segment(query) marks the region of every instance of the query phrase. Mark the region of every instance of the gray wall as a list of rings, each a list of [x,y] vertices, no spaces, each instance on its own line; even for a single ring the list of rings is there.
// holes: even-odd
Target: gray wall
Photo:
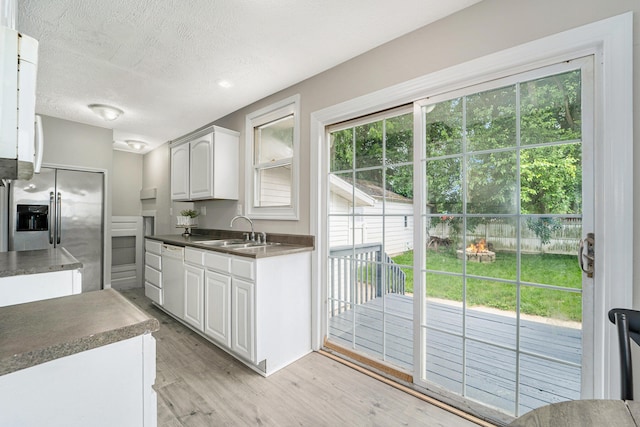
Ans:
[[[170,223],[170,210],[171,206],[170,199],[170,162],[168,145],[164,144],[143,156],[143,172],[142,183],[143,189],[157,189],[157,199],[142,200],[142,211],[156,211],[156,219],[155,226],[156,234],[171,234]]]
[[[140,192],[142,185],[143,155],[139,154],[113,150],[112,198],[113,203],[112,210],[113,216],[140,216],[142,205],[140,199]]]
[[[112,153],[113,130],[83,124],[47,116],[42,116],[43,131],[45,140],[43,159],[43,164],[54,166],[64,166],[76,169],[87,169],[104,171],[106,176],[105,189],[105,216],[106,220],[105,235],[105,281],[105,286],[110,286],[111,276],[110,270],[111,260],[111,232],[110,219],[112,215],[111,179],[113,166]]]
[[[640,52],[638,47],[640,36],[638,28],[640,5],[639,0],[562,0],[484,0],[476,5],[401,37],[327,71],[255,103],[215,122],[218,125],[241,132],[240,177],[240,203],[244,204],[244,137],[245,116],[251,112],[295,94],[301,94],[301,132],[300,221],[256,221],[256,229],[270,232],[309,234],[311,229],[309,192],[310,184],[309,116],[312,112],[421,76],[489,54],[569,29],[629,11],[634,11],[635,89],[636,95],[640,89]],[[200,227],[228,229],[229,221],[236,212],[236,202],[224,201],[196,202],[196,207],[207,206],[207,216],[199,218]],[[161,163],[145,158],[145,167],[163,168],[167,177],[169,173],[168,160],[164,156]],[[169,192],[168,176],[158,191],[165,194]],[[169,200],[159,211],[160,216],[168,215],[170,204]],[[635,123],[639,122],[640,113],[636,108]],[[144,157],[159,156],[151,152]],[[640,204],[640,197],[635,197],[636,204]],[[640,185],[635,185],[636,191],[640,193]],[[635,159],[639,159],[640,153],[636,152]],[[161,221],[168,224],[169,217]],[[157,150],[166,151],[166,146]],[[149,185],[145,179],[143,186]],[[640,253],[636,256],[640,262]]]
[[[156,199],[148,199],[142,201],[142,208],[143,212],[147,212],[152,211],[156,213],[155,228],[155,234],[175,234],[184,230],[175,228],[176,222],[176,216],[181,210],[194,207],[194,203],[171,202],[170,197],[170,152],[168,144],[164,144],[156,149],[144,155],[142,181],[143,189],[157,189],[157,195]]]

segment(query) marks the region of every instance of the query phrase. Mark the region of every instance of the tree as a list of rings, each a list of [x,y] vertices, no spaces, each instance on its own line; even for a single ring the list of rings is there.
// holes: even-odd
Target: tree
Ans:
[[[395,193],[408,198],[413,198],[413,120],[412,113],[409,113],[331,133],[331,171],[339,173],[341,177],[348,181],[352,180],[350,171],[355,168],[358,172],[356,174],[356,186],[358,180],[373,182]],[[385,183],[381,182],[383,169],[385,173]]]
[[[466,213],[485,215],[487,219],[495,215],[518,213],[537,215],[552,214],[573,214],[581,212],[581,72],[577,70],[444,101],[424,108],[427,200],[433,225],[443,216],[463,213],[463,194],[466,194]],[[358,172],[358,176],[377,175],[384,169],[386,178],[385,187],[389,190],[407,197],[413,197],[411,168],[407,166],[412,160],[412,113],[391,118],[332,133],[332,171],[366,168],[381,168],[376,173],[371,169]],[[557,224],[548,218],[538,217],[525,223],[546,243]],[[468,219],[467,228],[471,229],[486,220],[477,217]],[[519,183],[520,201],[516,198]]]

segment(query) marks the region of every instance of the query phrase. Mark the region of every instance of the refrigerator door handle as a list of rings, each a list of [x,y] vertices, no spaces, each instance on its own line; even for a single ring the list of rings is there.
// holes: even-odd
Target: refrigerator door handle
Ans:
[[[36,115],[35,118],[35,143],[36,141],[35,150],[34,173],[40,173],[41,168],[42,164],[44,144],[43,133],[42,121],[40,115]]]
[[[57,194],[57,207],[56,211],[57,215],[57,225],[56,229],[57,239],[57,244],[61,244],[61,227],[62,223],[61,206],[61,194],[59,191]]]
[[[52,244],[54,243],[54,225],[55,227],[54,220],[55,213],[54,210],[54,193],[50,191],[49,210],[48,218],[49,238],[49,243]]]

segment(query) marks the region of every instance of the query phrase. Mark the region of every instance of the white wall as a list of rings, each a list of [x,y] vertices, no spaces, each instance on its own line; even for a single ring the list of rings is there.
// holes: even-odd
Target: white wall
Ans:
[[[168,144],[164,144],[143,156],[142,189],[157,189],[157,197],[153,199],[141,200],[142,211],[155,211],[156,215],[155,224],[155,234],[159,235],[164,234],[175,234],[182,233],[184,229],[176,229],[176,217],[182,209],[194,208],[194,203],[172,202],[170,198],[170,150]]]
[[[331,216],[329,231],[329,247],[366,243],[383,243],[383,233],[384,235],[384,252],[393,257],[413,248],[413,205],[409,203],[386,202],[385,209],[387,216],[382,216],[383,209],[381,200],[376,200],[375,205],[356,208],[355,216]],[[350,202],[344,198],[331,193],[331,212],[335,214],[353,214]],[[405,215],[407,219],[405,228]]]

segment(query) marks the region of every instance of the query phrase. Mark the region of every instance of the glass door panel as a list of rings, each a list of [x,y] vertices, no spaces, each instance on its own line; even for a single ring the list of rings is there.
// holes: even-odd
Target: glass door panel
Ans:
[[[328,339],[331,343],[360,353],[373,360],[380,360],[407,372],[413,371],[414,323],[413,309],[414,219],[413,194],[413,115],[409,106],[369,118],[346,124],[330,132],[329,217],[329,288]]]
[[[582,197],[583,151],[584,132],[581,127],[583,79],[582,67],[590,67],[590,60],[578,60],[565,66],[570,70],[559,71],[557,66],[513,77],[482,86],[481,90],[466,89],[452,97],[435,97],[421,104],[420,113],[423,143],[419,170],[424,170],[424,205],[420,207],[425,227],[425,260],[416,263],[422,270],[424,300],[420,305],[420,348],[422,364],[416,372],[422,381],[437,383],[461,395],[514,415],[520,415],[536,407],[558,401],[580,398],[582,359],[582,327],[583,305],[582,276],[574,257],[582,234],[584,201]],[[445,352],[437,348],[448,342]],[[454,370],[444,370],[445,364]]]

